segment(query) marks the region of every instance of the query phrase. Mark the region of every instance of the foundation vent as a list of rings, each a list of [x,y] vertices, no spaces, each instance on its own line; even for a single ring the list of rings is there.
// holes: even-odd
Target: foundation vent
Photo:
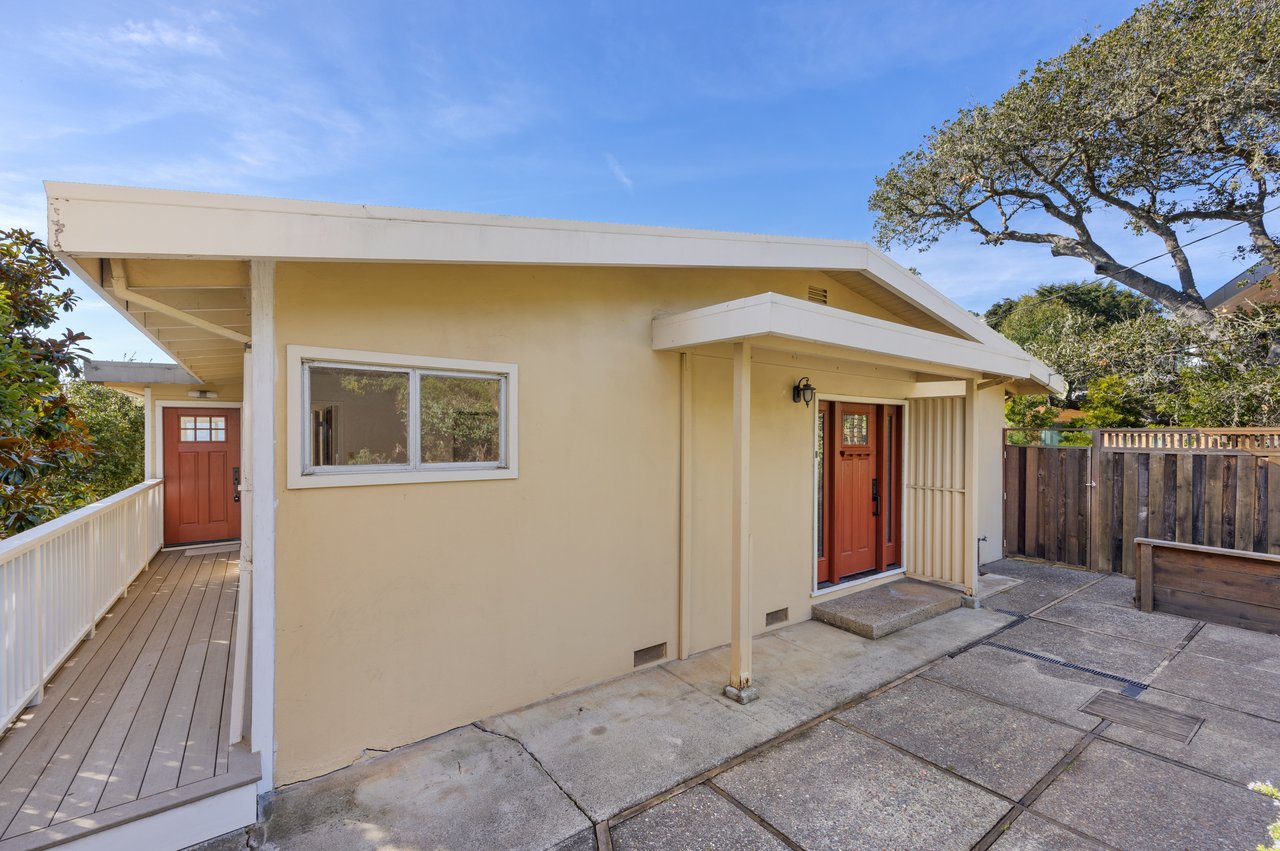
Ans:
[[[633,667],[637,668],[666,658],[667,654],[667,644],[665,642],[654,645],[634,651]]]
[[[789,612],[788,608],[783,608],[766,613],[765,618],[765,626],[767,627],[786,622],[789,618]]]
[[[824,305],[828,303],[828,290],[823,288],[810,285],[808,288],[808,301]]]

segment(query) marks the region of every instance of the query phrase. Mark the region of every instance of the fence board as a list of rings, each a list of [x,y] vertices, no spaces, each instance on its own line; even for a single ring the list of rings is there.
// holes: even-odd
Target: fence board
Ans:
[[[1087,566],[1099,571],[1134,574],[1137,564],[1133,540],[1138,537],[1280,555],[1280,434],[1278,430],[1192,430],[1095,431],[1092,447],[1007,445],[1005,459],[1005,553]]]

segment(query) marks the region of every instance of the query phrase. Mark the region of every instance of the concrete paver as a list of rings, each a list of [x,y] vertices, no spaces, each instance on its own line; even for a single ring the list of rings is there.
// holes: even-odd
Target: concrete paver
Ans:
[[[1190,651],[1190,645],[1157,675],[1152,684],[1161,689],[1208,702],[1223,705],[1280,722],[1280,673],[1200,655]]]
[[[1196,625],[1196,621],[1158,612],[1141,612],[1137,609],[1096,603],[1088,600],[1079,600],[1073,595],[1036,615],[1037,621],[1048,621],[1095,632],[1101,632],[1124,639],[1157,645],[1163,648],[1175,648]]]
[[[811,620],[778,630],[753,642],[761,699],[743,707],[721,695],[728,668],[728,648],[721,648],[483,721],[481,726],[519,738],[593,820],[605,819],[719,764],[780,733],[898,677],[931,660],[990,634],[1010,620],[1007,616],[982,610],[960,609],[873,642]]]
[[[1135,579],[1117,574],[1104,575],[1102,580],[1082,589],[1071,596],[1069,600],[1134,609]]]
[[[1034,616],[1038,619],[1168,648],[1176,647],[1188,634],[1196,623],[1181,617],[1159,613],[1145,613],[1131,607],[1100,604],[1096,602],[1079,600],[1074,595]]]
[[[1103,733],[1106,738],[1129,744],[1244,785],[1255,781],[1280,778],[1280,723],[1162,691],[1154,688],[1146,691],[1139,700],[1195,717],[1205,718],[1204,723],[1188,743],[1118,724],[1113,724]]]
[[[432,847],[465,850],[583,848],[592,846],[564,846],[565,840],[575,840],[592,825],[518,743],[468,726],[292,787],[267,804],[263,848],[269,851],[416,848],[429,838]]]
[[[1265,828],[1275,812],[1270,799],[1240,786],[1221,781],[1104,740],[1094,740],[1032,806],[1032,810],[1085,830],[1108,844],[1121,848],[1249,849],[1265,839]]]
[[[718,776],[715,783],[803,847],[810,850],[864,848],[970,847],[1009,809],[1006,802],[942,770],[924,764],[884,744],[832,721],[827,721]]]
[[[957,657],[930,668],[920,675],[928,679],[969,690],[1003,703],[1050,718],[1083,730],[1091,729],[1100,721],[1097,717],[1078,710],[1102,688],[1119,690],[1120,684],[1109,680],[987,646],[978,646]]]
[[[1081,740],[1082,731],[928,680],[916,677],[836,717],[1007,797],[1019,799]]]
[[[729,701],[708,697],[666,670],[655,668],[481,722],[483,727],[513,736],[523,743],[593,820],[602,820],[735,756],[772,736],[771,730],[733,707]]]
[[[1008,630],[1012,617],[989,608],[955,610],[872,642],[811,620],[771,632],[752,643],[761,699],[744,707],[722,697],[728,648],[709,651],[461,728],[277,793],[259,830],[265,849],[408,848],[594,850],[596,821],[613,816],[709,769],[722,769],[714,778],[611,827],[618,849],[787,848],[756,819],[762,819],[805,849],[865,847],[968,847],[988,833],[1024,793],[1042,780],[1100,719],[1078,710],[1102,689],[1118,691],[1122,683],[984,644],[928,666],[919,675],[733,766],[733,757],[857,697],[982,639],[1136,679],[1147,677],[1172,651],[1177,653],[1139,700],[1207,720],[1187,744],[1112,722],[995,841],[997,851],[1118,848],[1253,848],[1273,815],[1269,800],[1244,788],[1251,780],[1272,779],[1280,759],[1280,637],[1206,624],[1184,650],[1175,651],[1196,621],[1132,609],[1132,580],[1007,559],[987,568],[1021,583],[983,603],[1024,613],[1070,596]]]
[[[1189,652],[1275,673],[1280,672],[1280,636],[1249,630],[1214,624],[1206,624],[1186,648]]]
[[[1114,675],[1139,680],[1152,674],[1167,654],[1166,648],[1108,635],[1101,634],[1033,618],[1003,632],[996,640],[999,644],[1045,655]]]
[[[1022,584],[1004,592],[995,594],[983,600],[983,605],[989,608],[1021,614],[1028,614],[1062,597],[1099,581],[1098,574],[1041,564],[1010,559],[1003,559],[984,566],[989,572],[1022,580]]]
[[[698,785],[657,806],[629,819],[611,830],[614,851],[739,851],[746,848],[755,851],[786,851],[787,845],[743,813],[739,808],[705,785]]]
[[[777,735],[906,674],[929,661],[989,635],[1011,620],[1008,616],[984,610],[961,609],[874,641],[811,620],[778,630],[753,641],[753,682],[761,691],[760,699],[743,707],[721,696],[729,664],[729,648],[719,648],[662,666],[715,701],[746,715]]]
[[[992,846],[995,851],[1103,851],[1104,846],[1075,834],[1031,813],[1024,812]]]

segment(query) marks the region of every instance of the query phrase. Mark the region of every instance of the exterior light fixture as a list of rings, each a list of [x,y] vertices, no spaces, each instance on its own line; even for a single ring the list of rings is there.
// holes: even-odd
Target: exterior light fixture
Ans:
[[[793,402],[798,403],[803,401],[806,407],[812,403],[816,394],[816,389],[810,382],[809,377],[802,377],[799,381],[793,388]]]

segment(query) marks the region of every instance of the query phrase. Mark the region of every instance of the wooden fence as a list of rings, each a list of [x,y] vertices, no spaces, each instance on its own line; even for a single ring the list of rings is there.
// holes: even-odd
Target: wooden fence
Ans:
[[[1004,465],[1004,552],[1089,567],[1094,570],[1134,575],[1136,565],[1135,537],[1280,555],[1280,429],[1187,430],[1119,429],[1092,431],[1090,446],[1015,445],[1008,438],[1025,432],[1006,430]]]

